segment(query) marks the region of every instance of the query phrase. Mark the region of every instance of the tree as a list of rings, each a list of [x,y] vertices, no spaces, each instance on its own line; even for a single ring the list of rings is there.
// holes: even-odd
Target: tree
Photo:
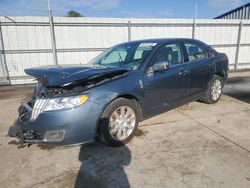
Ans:
[[[68,11],[66,16],[69,17],[81,17],[83,16],[79,13],[73,10],[69,10],[71,11]]]

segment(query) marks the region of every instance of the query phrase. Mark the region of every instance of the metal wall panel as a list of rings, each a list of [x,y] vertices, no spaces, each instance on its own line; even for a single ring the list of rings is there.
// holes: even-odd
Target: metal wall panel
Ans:
[[[239,61],[240,63],[238,64],[250,63],[249,61],[250,57],[250,46],[241,46],[239,53]]]
[[[92,51],[90,52],[65,52],[61,53],[60,51],[57,55],[58,55],[58,60],[60,63],[61,64],[85,64],[87,63],[101,53],[100,51]]]
[[[209,44],[214,44],[212,45],[221,44],[236,44],[237,42],[237,40],[238,26],[222,26],[218,25],[214,26],[200,26],[198,25],[196,29],[196,38],[205,42]]]
[[[244,25],[243,23],[242,34],[241,39],[241,43],[245,44],[247,44],[245,43],[250,44],[250,25]]]
[[[108,27],[86,26],[56,26],[55,29],[56,40],[57,48],[61,49],[68,48],[100,48],[109,47],[120,42],[124,42],[128,40],[127,27]]]
[[[131,30],[132,36],[132,40],[146,39],[153,38],[173,38],[178,37],[187,38],[191,38],[192,36],[192,27],[179,27],[169,26],[167,27],[132,27],[132,32]]]
[[[11,83],[14,84],[12,81],[17,79],[14,77],[20,77],[19,81],[20,80],[24,80],[23,81],[25,84],[25,79],[21,79],[22,76],[26,76],[24,72],[24,69],[28,68],[33,67],[48,65],[52,65],[53,63],[53,58],[52,53],[17,53],[13,54],[6,54],[7,67],[9,72],[9,75],[11,79]]]
[[[51,49],[50,32],[49,27],[47,26],[8,26],[4,27],[4,25],[2,30],[5,46],[5,50],[19,50],[44,49]]]
[[[212,20],[200,19],[195,22],[191,19],[164,19],[108,18],[80,18],[54,17],[54,23],[58,62],[60,64],[85,64],[99,54],[105,49],[115,44],[127,41],[131,38],[132,40],[152,38],[192,38],[192,36],[197,39],[201,40],[213,46],[217,51],[226,53],[229,59],[230,65],[230,69],[233,69],[235,64],[237,48],[239,46],[239,53],[238,64],[240,69],[249,68],[250,62],[250,21],[244,20],[241,33],[240,41],[241,45],[237,45],[238,39],[240,20],[232,20],[226,19]],[[1,16],[2,26],[2,30],[5,48],[4,53],[6,57],[6,63],[10,78],[12,84],[16,84],[33,82],[33,80],[26,76],[24,72],[24,68],[53,64],[53,59],[51,43],[50,31],[47,17],[12,17],[18,23],[11,23]],[[232,19],[240,13],[239,10],[231,15]]]

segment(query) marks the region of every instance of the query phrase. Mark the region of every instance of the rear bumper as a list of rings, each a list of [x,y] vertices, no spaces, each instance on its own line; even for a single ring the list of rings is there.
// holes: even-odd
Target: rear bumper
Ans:
[[[32,108],[26,107],[27,103],[23,104],[19,107],[19,116],[15,123],[9,128],[8,135],[11,137],[16,137],[20,139],[23,143],[36,144],[62,145],[71,145],[78,144],[91,141],[95,139],[96,135],[97,127],[99,116],[101,112],[101,107],[93,102],[89,101],[85,103],[85,104],[75,108],[69,109],[52,111],[48,112],[43,112],[34,120],[30,120],[31,112]],[[63,136],[61,140],[56,141],[52,141],[45,138],[46,133],[53,131],[55,132],[58,131],[63,132]]]

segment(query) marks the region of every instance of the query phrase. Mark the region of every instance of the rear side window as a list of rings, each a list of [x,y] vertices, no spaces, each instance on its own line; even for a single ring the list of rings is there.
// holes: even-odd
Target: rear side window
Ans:
[[[209,57],[209,53],[205,50],[204,49],[201,45],[194,43],[184,43],[185,47],[187,51],[189,60],[190,62],[193,61],[201,59],[205,59]]]

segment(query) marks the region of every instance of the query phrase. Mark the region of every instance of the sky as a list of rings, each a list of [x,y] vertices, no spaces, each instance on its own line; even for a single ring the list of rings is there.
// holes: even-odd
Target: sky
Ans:
[[[198,8],[198,18],[202,18],[206,19],[213,18],[237,7],[250,2],[249,0],[50,0],[53,12],[53,16],[62,16],[66,15],[67,11],[74,10],[87,17],[117,17],[121,18],[125,17],[148,18],[194,18],[195,12],[195,5],[197,2]],[[0,0],[0,11],[6,15],[11,16],[48,16],[48,7],[47,0]]]

